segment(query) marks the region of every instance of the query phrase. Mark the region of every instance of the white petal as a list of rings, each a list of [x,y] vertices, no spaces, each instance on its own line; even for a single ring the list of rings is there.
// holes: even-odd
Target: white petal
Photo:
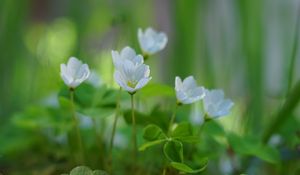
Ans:
[[[190,77],[185,78],[183,82],[184,89],[187,90],[192,89],[197,87],[197,85],[196,81],[193,76],[188,76]]]
[[[138,55],[136,56],[132,59],[135,64],[139,64],[138,65],[143,63],[144,61],[144,59],[142,55]]]
[[[87,64],[83,64],[77,72],[76,77],[78,79],[82,82],[86,80],[86,78],[87,80],[90,74],[90,71],[88,66]]]
[[[211,102],[215,103],[223,99],[224,98],[224,94],[223,90],[215,89],[217,90],[211,90],[210,93],[210,98]]]
[[[126,77],[124,77],[124,75],[119,71],[115,71],[114,76],[114,78],[118,85],[124,89],[129,92],[134,92],[135,90],[131,87],[130,87],[126,84],[128,83],[126,79]]]
[[[198,87],[194,88],[191,92],[191,96],[193,97],[197,97],[195,98],[201,99],[205,96],[205,92],[203,87]]]
[[[157,46],[159,49],[157,51],[164,49],[167,43],[168,39],[167,40],[167,35],[166,34],[161,32],[161,33],[158,34],[157,39],[158,40],[157,43],[158,46]]]
[[[132,80],[134,81],[138,81],[137,82],[143,78],[148,77],[149,77],[150,73],[150,69],[148,65],[143,64],[141,65],[136,67],[135,71],[134,72],[134,76]]]
[[[122,60],[120,55],[118,51],[116,51],[112,50],[111,53],[113,61],[114,66],[117,68],[119,68],[120,67],[122,63],[121,62]]]
[[[183,86],[181,78],[178,76],[176,76],[175,79],[175,90],[178,91],[183,90]]]
[[[81,84],[83,82],[79,80],[74,80],[76,81],[72,81],[69,85],[69,87],[75,88]]]
[[[121,52],[121,55],[122,59],[127,59],[135,63],[136,63],[137,60],[135,60],[136,54],[136,52],[131,48],[127,46],[128,47],[123,48]]]
[[[153,77],[146,77],[148,78],[144,78],[139,81],[135,88],[135,90],[138,90],[145,86],[152,78]]]
[[[176,94],[177,100],[184,104],[185,104],[186,99],[188,98],[184,92],[182,91],[176,91]]]
[[[148,27],[145,32],[144,35],[146,35],[148,37],[153,37],[154,34],[155,36],[156,31],[150,27]]]
[[[70,87],[70,83],[71,84],[73,80],[69,79],[69,78],[62,74],[61,73],[61,77],[66,85]]]
[[[76,58],[75,57],[71,57],[68,62],[67,65],[67,69],[69,73],[70,76],[75,77],[77,71],[80,67],[82,64],[82,62]]]

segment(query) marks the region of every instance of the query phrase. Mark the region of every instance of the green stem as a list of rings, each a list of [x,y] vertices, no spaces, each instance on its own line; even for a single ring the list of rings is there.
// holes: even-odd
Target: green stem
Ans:
[[[131,94],[131,100],[132,116],[132,138],[133,150],[132,157],[133,155],[133,160],[134,164],[136,162],[137,148],[136,132],[136,123],[135,119],[134,106],[134,94]]]
[[[120,106],[120,98],[122,89],[120,88],[117,96],[116,105],[116,110],[114,118],[113,125],[112,134],[110,140],[109,154],[110,170],[110,174],[112,174],[112,156],[113,158],[112,153],[114,140],[117,124],[119,114]]]
[[[102,155],[103,151],[102,140],[102,136],[98,134],[97,129],[97,123],[95,119],[93,117],[92,121],[93,123],[93,127],[95,134],[96,142],[98,146],[99,150],[101,154],[100,155],[100,164],[102,167],[103,162],[103,158]]]
[[[292,50],[291,59],[289,67],[288,81],[288,85],[287,94],[289,93],[291,89],[294,76],[293,76],[294,74],[295,62],[297,55],[298,42],[299,36],[300,19],[300,5],[299,3],[298,11],[297,15],[295,28],[294,33],[295,31],[294,35],[293,46]]]
[[[263,142],[266,143],[267,143],[269,139],[275,131],[276,132],[291,116],[292,118],[292,113],[297,106],[300,100],[300,81],[298,81],[296,85],[290,93],[282,107],[271,124],[266,130],[263,136]]]
[[[76,117],[76,114],[74,100],[74,89],[71,89],[70,92],[71,106],[73,122],[74,122],[74,127],[76,134],[77,139],[79,147],[80,161],[81,164],[85,163],[85,159],[83,147],[83,143],[81,138],[80,131],[78,124],[79,123]]]
[[[177,110],[180,105],[179,103],[176,103],[176,105],[171,118],[170,121],[168,130],[168,134],[170,134],[172,129],[172,126],[174,122],[176,116]]]
[[[162,175],[166,175],[166,167],[164,167]]]
[[[197,136],[200,136],[205,125],[209,120],[206,118],[208,118],[206,112],[205,115],[203,117],[203,122],[200,126],[197,133]]]

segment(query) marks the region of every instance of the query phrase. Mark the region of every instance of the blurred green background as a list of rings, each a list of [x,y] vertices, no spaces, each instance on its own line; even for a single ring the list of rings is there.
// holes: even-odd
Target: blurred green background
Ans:
[[[296,0],[145,0],[17,0],[0,0],[0,9],[0,127],[4,127],[15,113],[23,110],[27,105],[42,103],[50,96],[57,93],[62,84],[59,72],[60,64],[66,62],[70,56],[75,56],[88,63],[100,76],[102,82],[113,84],[112,74],[113,70],[110,54],[111,50],[119,50],[128,45],[140,52],[137,40],[137,29],[151,26],[159,31],[167,33],[169,39],[166,49],[152,57],[148,63],[151,67],[153,81],[173,85],[176,74],[183,77],[194,75],[200,84],[210,88],[221,88],[236,104],[234,112],[237,120],[230,126],[241,132],[254,134],[261,136],[267,127],[272,123],[275,115],[281,107],[290,91],[300,79],[299,39],[300,1]],[[288,128],[295,128],[290,132],[295,135],[295,131],[299,132],[300,109],[297,105],[295,110],[285,118],[291,118],[292,125]]]

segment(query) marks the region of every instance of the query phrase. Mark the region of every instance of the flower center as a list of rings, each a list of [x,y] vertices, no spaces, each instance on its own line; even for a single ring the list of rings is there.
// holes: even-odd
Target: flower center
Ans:
[[[136,88],[134,87],[138,84],[136,82],[128,81],[127,85],[132,88]]]

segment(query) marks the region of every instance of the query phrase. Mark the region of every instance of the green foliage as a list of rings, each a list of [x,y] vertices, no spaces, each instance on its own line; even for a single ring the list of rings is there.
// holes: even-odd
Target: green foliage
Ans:
[[[220,2],[175,0],[174,2],[146,1],[87,1],[83,3],[78,0],[72,1],[47,1],[46,5],[37,1],[1,0],[0,5],[0,74],[1,78],[0,95],[0,174],[60,174],[69,170],[79,164],[76,157],[79,146],[75,137],[70,91],[59,78],[59,65],[72,55],[76,56],[88,64],[100,77],[101,86],[95,86],[89,81],[83,83],[75,89],[75,112],[84,149],[85,156],[84,165],[73,169],[70,174],[106,175],[105,171],[92,169],[104,169],[117,175],[132,174],[132,168],[138,174],[162,174],[161,170],[167,168],[167,174],[203,174],[226,174],[239,174],[244,171],[248,174],[299,174],[299,149],[300,141],[299,98],[300,92],[299,73],[298,46],[300,13],[298,2],[261,0]],[[131,125],[130,94],[120,90],[113,81],[113,65],[111,61],[111,49],[118,50],[127,44],[138,50],[137,28],[145,28],[149,26],[167,32],[170,40],[165,52],[149,56],[145,62],[151,66],[152,81],[137,93],[136,111],[137,135],[139,151],[135,166],[131,159]],[[177,113],[173,128],[169,132],[169,122],[175,102],[174,77],[178,75],[183,77],[194,75],[201,85],[210,88],[222,88],[234,98],[235,108],[229,117],[219,120],[211,120],[200,126],[189,119],[191,114],[190,105],[181,106]],[[116,133],[112,151],[110,147],[111,128],[115,116],[118,116]],[[231,173],[224,173],[220,167],[224,164],[234,168]],[[278,136],[277,143],[273,143],[273,136]],[[223,162],[223,157],[228,158],[229,162]],[[158,27],[152,24],[165,24]],[[118,102],[121,106],[117,112]],[[210,164],[207,169],[208,159]]]
[[[206,169],[206,165],[205,165],[202,167],[198,169],[193,169],[187,165],[183,163],[176,162],[172,162],[170,163],[172,167],[182,172],[187,173],[196,174],[194,173],[199,173],[205,170]]]
[[[159,139],[157,140],[156,140],[144,143],[143,145],[139,147],[139,151],[143,151],[150,147],[161,144],[162,143],[168,140],[164,139]]]
[[[152,83],[144,87],[140,92],[140,96],[144,97],[142,98],[157,97],[167,97],[174,98],[175,94],[174,92],[174,88],[167,85],[164,85],[156,83]]]
[[[135,110],[136,124],[143,126],[145,126],[149,124],[154,124],[158,126],[164,131],[166,131],[168,127],[169,118],[168,113],[160,110],[156,108],[154,108],[149,115]],[[132,122],[131,114],[131,110],[126,110],[123,115],[125,120],[128,124],[131,124]]]
[[[160,138],[166,138],[166,136],[163,132],[162,129],[155,125],[151,124],[149,125],[147,125],[144,129],[143,134],[143,138],[146,140],[151,141],[156,140]]]
[[[273,164],[279,163],[280,159],[278,151],[274,148],[266,145],[263,145],[260,140],[256,137],[252,136],[242,136],[242,137],[232,133],[228,135],[228,140],[233,150],[239,154],[244,155],[250,155],[255,156],[261,159],[270,163],[275,163]]]
[[[166,156],[169,161],[174,162],[183,162],[183,145],[180,141],[174,140],[169,140],[171,141],[168,141],[164,144],[164,148],[163,148],[165,156]]]
[[[71,170],[70,175],[108,175],[105,171],[99,170],[95,170],[93,171],[89,168],[85,166],[78,166]]]

